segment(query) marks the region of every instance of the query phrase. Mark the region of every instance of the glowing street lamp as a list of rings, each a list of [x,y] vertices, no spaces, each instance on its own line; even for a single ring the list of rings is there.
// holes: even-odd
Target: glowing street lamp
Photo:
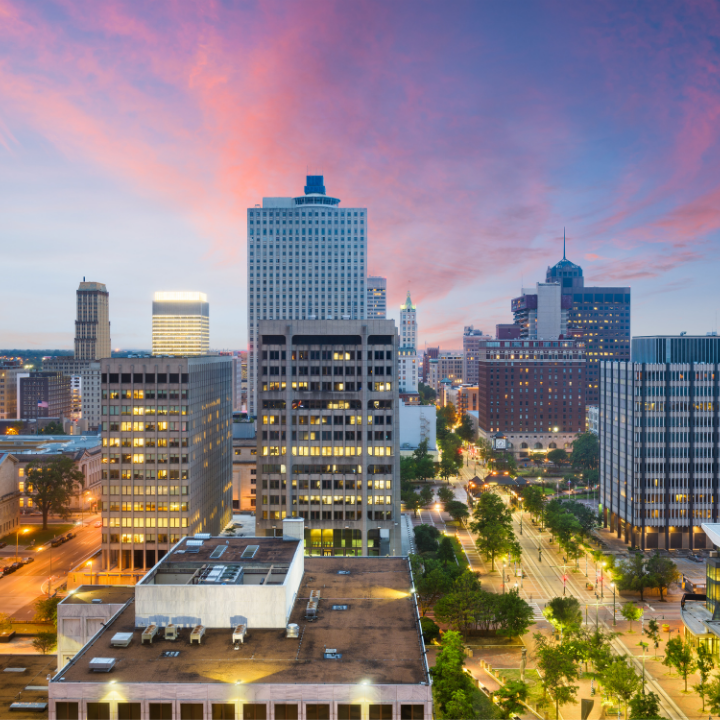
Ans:
[[[25,535],[29,530],[29,528],[26,528],[21,531],[19,527],[18,526],[18,530],[16,532],[16,552],[15,561],[17,562],[19,559],[19,536],[20,532]]]

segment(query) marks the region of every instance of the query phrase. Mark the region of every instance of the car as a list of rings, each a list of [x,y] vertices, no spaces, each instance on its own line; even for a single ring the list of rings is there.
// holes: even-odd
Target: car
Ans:
[[[60,537],[62,538],[55,538],[49,545],[53,548],[57,547],[65,542],[65,537]]]
[[[29,556],[21,559],[23,564],[28,564],[34,562],[35,558],[31,556]]]
[[[3,542],[0,542],[0,548],[3,548],[7,546],[7,543]]]
[[[65,538],[66,541],[71,539],[75,537],[76,535],[76,534],[72,532],[68,532]]]
[[[94,527],[98,528],[102,526],[102,522],[100,521],[96,521],[98,522],[94,523]]]
[[[10,574],[12,571],[11,566],[5,566],[1,568],[1,570],[4,575]]]

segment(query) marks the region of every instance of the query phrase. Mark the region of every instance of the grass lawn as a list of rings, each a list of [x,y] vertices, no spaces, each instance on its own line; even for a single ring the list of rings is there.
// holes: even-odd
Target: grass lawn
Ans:
[[[458,539],[453,536],[450,536],[453,543],[456,557],[461,568],[466,568],[469,564],[465,554],[461,545]]]
[[[69,531],[76,527],[74,523],[65,523],[61,524],[49,524],[47,530],[42,530],[42,524],[24,524],[20,526],[19,545],[29,545],[34,541],[33,547],[37,547],[51,540],[57,536],[65,534]],[[16,533],[13,532],[1,538],[0,540],[7,543],[8,547],[16,545]]]
[[[543,696],[543,688],[540,676],[537,670],[533,669],[527,669],[525,673],[525,681],[529,689],[529,694],[526,702],[531,707],[535,708],[537,702],[539,702]],[[513,680],[520,681],[520,669],[502,669],[500,672],[505,681]],[[554,705],[551,701],[547,707],[548,712],[547,717],[554,720],[555,714],[555,710]]]

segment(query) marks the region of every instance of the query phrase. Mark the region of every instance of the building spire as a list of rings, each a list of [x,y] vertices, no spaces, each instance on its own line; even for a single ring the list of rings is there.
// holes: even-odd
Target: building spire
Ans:
[[[563,235],[563,260],[566,260],[566,243],[565,232],[565,228],[564,226]]]

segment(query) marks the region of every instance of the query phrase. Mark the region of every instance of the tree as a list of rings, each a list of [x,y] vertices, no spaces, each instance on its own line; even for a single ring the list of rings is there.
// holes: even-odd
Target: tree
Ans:
[[[558,466],[565,464],[568,460],[568,453],[564,449],[560,448],[556,448],[551,450],[547,453],[547,459],[554,464]]]
[[[416,470],[415,461],[412,456],[402,456],[400,459],[400,477],[401,483],[405,483],[410,482],[416,479]]]
[[[415,543],[419,552],[423,553],[428,552],[435,552],[438,548],[438,541],[441,534],[439,530],[434,526],[426,524],[421,524],[414,527]]]
[[[413,511],[416,517],[419,510],[428,507],[433,501],[433,494],[432,489],[428,486],[424,486],[418,494],[412,485],[410,487],[401,492],[401,498],[407,509]]]
[[[411,567],[416,595],[421,615],[425,616],[430,608],[445,594],[451,590],[453,582],[452,576],[448,573],[444,572],[437,561],[414,554],[410,556]]]
[[[462,417],[460,425],[456,430],[456,434],[464,441],[468,443],[473,442],[477,434],[476,428],[470,416],[466,413]]]
[[[38,431],[38,435],[66,435],[64,428],[62,423],[57,421],[51,421],[51,422],[42,427]]]
[[[647,626],[644,630],[644,633],[653,641],[654,645],[655,653],[655,657],[657,657],[657,649],[659,645],[660,637],[660,629],[658,621],[654,618],[650,618]]]
[[[440,473],[443,478],[447,480],[450,475],[455,475],[460,469],[463,463],[461,449],[462,441],[457,434],[450,432],[445,435],[439,442],[441,454]]]
[[[420,405],[429,405],[434,403],[437,397],[437,394],[433,388],[421,382],[418,385],[418,392],[420,396]]]
[[[84,475],[76,466],[72,458],[64,455],[60,455],[46,461],[33,462],[28,465],[26,476],[25,495],[31,497],[36,505],[41,511],[43,519],[43,530],[47,530],[48,513],[52,512],[66,519],[70,514],[69,507],[70,500],[76,494],[76,485],[82,487],[84,483]]]
[[[43,655],[48,653],[55,648],[57,641],[57,635],[53,632],[39,632],[32,641],[32,646]]]
[[[8,633],[12,631],[12,623],[11,619],[9,615],[5,613],[0,613],[0,634],[4,634]]]
[[[634,602],[630,601],[622,606],[621,614],[630,624],[630,628],[629,632],[632,633],[632,622],[640,619],[643,614],[642,608],[637,607]]]
[[[465,570],[453,583],[452,591],[440,599],[436,604],[434,610],[436,618],[440,621],[448,624],[454,629],[464,633],[477,622],[477,614],[486,598],[493,595],[483,592],[477,576],[471,570]]]
[[[443,536],[440,541],[436,556],[438,560],[442,562],[445,568],[449,563],[456,563],[455,548],[452,539],[448,536]]]
[[[539,452],[535,452],[530,455],[531,461],[538,467],[542,466],[546,459],[544,454]]]
[[[433,677],[433,694],[436,707],[444,716],[448,716],[448,704],[452,702],[455,693],[462,691],[469,697],[472,693],[472,679],[464,670],[465,651],[462,637],[459,632],[448,630],[441,637],[441,649],[437,656],[435,665],[429,670]]]
[[[641,603],[644,600],[644,592],[646,588],[651,588],[656,586],[656,580],[653,574],[649,572],[642,553],[636,553],[631,555],[631,559],[620,562],[616,568],[615,579],[619,590],[626,590],[639,591]]]
[[[720,713],[720,673],[707,685],[707,699],[710,706],[710,710],[714,713]]]
[[[710,673],[714,667],[714,661],[712,653],[707,644],[700,641],[696,648],[696,668],[700,675],[700,683],[692,687],[694,688],[702,698],[702,711],[705,712],[705,703],[708,692],[708,680]]]
[[[501,555],[511,553],[519,553],[519,544],[514,536],[512,515],[510,509],[506,507],[501,498],[495,492],[484,492],[479,497],[473,512],[473,520],[470,525],[471,530],[477,535],[476,544],[480,553],[484,555],[486,559],[491,561],[491,567],[494,571],[495,558]]]
[[[680,579],[680,575],[674,562],[668,558],[662,557],[657,551],[650,559],[647,564],[647,570],[654,578],[654,582],[660,593],[660,600],[664,602],[663,593],[664,590],[668,590],[670,585]]]
[[[627,708],[630,700],[640,687],[642,681],[633,668],[628,665],[625,656],[620,656],[615,658],[601,674],[600,681],[610,695],[614,697],[625,705],[625,713],[627,716]]]
[[[559,706],[570,702],[575,703],[575,696],[579,686],[571,684],[579,678],[579,665],[570,650],[564,643],[554,644],[549,643],[543,635],[537,632],[534,636],[536,643],[537,663],[542,675],[544,691],[555,701],[555,716],[559,718]]]
[[[629,709],[629,720],[666,720],[660,713],[660,702],[658,696],[651,692],[646,694],[639,692],[633,696],[628,705]]]
[[[494,696],[497,700],[503,712],[504,717],[509,718],[513,715],[523,713],[526,708],[521,704],[526,701],[529,693],[529,687],[525,682],[518,680],[510,680],[494,692]]]
[[[415,478],[420,482],[424,482],[435,478],[435,463],[433,457],[428,451],[428,439],[426,438],[419,443],[418,447],[413,453]]]
[[[582,612],[580,604],[576,597],[555,597],[546,604],[544,615],[553,626],[562,633],[567,633],[579,628],[582,624]]]
[[[57,607],[62,598],[55,596],[50,597],[42,597],[35,601],[35,613],[34,620],[39,622],[52,621],[57,628]]]
[[[449,483],[449,478],[457,472],[456,463],[452,455],[444,452],[442,455],[438,468],[438,473],[443,480]]]
[[[585,537],[590,535],[592,531],[598,524],[598,514],[590,508],[583,504],[574,500],[562,500],[562,506],[573,515],[579,524],[579,532],[581,540],[584,541]]]
[[[521,491],[525,509],[537,518],[541,515],[545,502],[544,494],[541,487],[536,485],[526,485]]]
[[[452,429],[457,423],[457,414],[456,409],[453,403],[449,402],[437,411],[437,417],[443,419],[448,429]]]
[[[454,500],[446,504],[445,509],[456,522],[461,522],[465,520],[469,517],[469,510],[466,504],[456,500]]]
[[[443,717],[452,720],[462,720],[471,719],[477,717],[471,699],[470,693],[462,690],[457,690],[452,693],[451,699],[447,702]]]
[[[420,622],[423,638],[426,643],[429,643],[440,637],[440,628],[432,619],[425,617],[421,617]]]
[[[447,510],[447,504],[455,500],[455,495],[453,490],[449,487],[441,487],[437,493],[438,499],[445,505]]]
[[[597,469],[599,466],[600,453],[598,437],[593,433],[587,432],[578,435],[573,443],[572,458],[572,465],[575,470],[584,471]]]
[[[513,589],[506,593],[495,595],[494,612],[494,622],[497,627],[496,631],[498,635],[508,637],[521,637],[534,622],[533,610],[525,600],[520,597],[517,589]]]
[[[666,656],[662,663],[668,667],[676,669],[678,673],[684,678],[685,690],[687,693],[687,678],[696,669],[696,663],[691,644],[685,642],[679,637],[675,637],[668,641],[666,645]]]

